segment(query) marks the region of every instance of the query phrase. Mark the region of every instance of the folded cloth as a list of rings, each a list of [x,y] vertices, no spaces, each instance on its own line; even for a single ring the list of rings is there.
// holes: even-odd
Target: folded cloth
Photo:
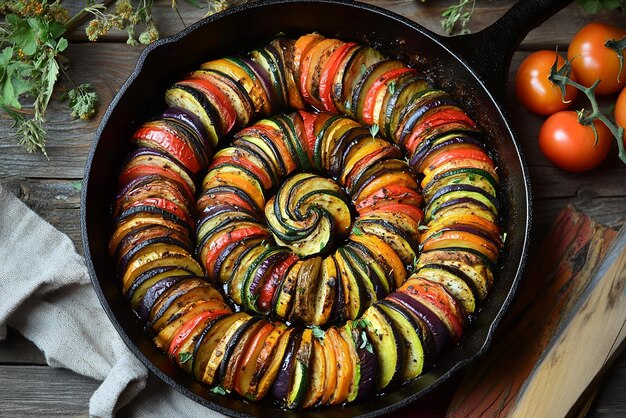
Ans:
[[[89,412],[91,416],[104,417],[111,416],[123,406],[133,416],[193,416],[218,417],[222,415],[190,400],[154,377],[148,380],[148,371],[125,345],[106,316],[91,285],[85,264],[69,237],[53,227],[0,185],[0,296],[0,340],[6,333],[6,325],[11,326],[35,344],[43,352],[49,366],[66,368],[80,374],[103,381],[90,399]]]

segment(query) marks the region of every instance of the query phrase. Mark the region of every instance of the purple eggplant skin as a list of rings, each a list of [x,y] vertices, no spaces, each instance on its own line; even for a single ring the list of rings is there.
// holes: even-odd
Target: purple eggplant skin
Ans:
[[[240,189],[236,187],[232,186],[216,186],[211,188],[204,190],[201,197],[214,195],[225,192],[229,193],[233,193],[244,200],[249,203],[251,207],[255,209],[255,212],[259,213],[263,213],[263,210],[257,206],[257,203],[246,193]]]
[[[202,225],[208,220],[212,219],[215,216],[228,211],[233,212],[237,212],[249,217],[255,220],[260,220],[258,215],[252,212],[247,209],[243,208],[230,204],[222,204],[218,205],[213,205],[205,207],[199,216],[196,226],[196,234],[197,234]]]
[[[437,232],[458,231],[466,232],[475,235],[484,239],[488,241],[498,248],[502,247],[502,244],[499,236],[495,236],[477,228],[475,228],[469,225],[453,225],[455,226],[438,229]]]
[[[300,345],[302,337],[302,330],[296,330],[290,335],[284,358],[271,390],[274,398],[279,401],[285,403],[291,384],[291,382],[295,368],[296,358],[296,354]]]
[[[206,336],[210,331],[212,327],[217,325],[220,321],[224,320],[234,313],[226,313],[220,315],[213,319],[208,322],[203,330],[199,335],[195,342],[192,359],[192,365],[191,369],[195,378],[199,381],[201,381],[204,370],[201,371],[197,370],[197,360],[200,348],[201,347]]]
[[[486,211],[491,211],[491,208],[479,201],[470,197],[461,197],[459,198],[451,199],[445,202],[440,205],[433,211],[431,216],[434,216],[439,211],[447,207],[469,203],[473,204],[477,206]]]
[[[134,246],[122,256],[119,262],[117,271],[118,277],[122,277],[127,268],[129,263],[136,254],[147,246],[160,243],[178,247],[183,249],[191,253],[191,249],[186,243],[182,242],[177,239],[167,236],[162,236],[160,237],[155,237],[147,239],[139,243]]]
[[[123,221],[127,218],[134,215],[142,213],[147,213],[156,214],[164,219],[175,223],[185,228],[189,232],[190,236],[193,230],[190,224],[183,219],[176,215],[164,209],[155,206],[145,205],[140,206],[135,206],[125,210],[118,216],[113,220],[114,224],[117,224]]]
[[[189,169],[167,154],[163,152],[156,149],[144,147],[140,147],[134,151],[127,157],[123,166],[125,167],[127,165],[134,159],[143,156],[154,157],[159,158],[166,159],[168,164],[175,165],[179,169],[187,174],[189,178],[194,178],[194,176]]]
[[[160,117],[167,120],[174,120],[180,123],[193,132],[196,136],[202,140],[203,145],[207,151],[210,150],[209,139],[208,133],[205,128],[196,115],[184,109],[177,107],[170,107],[163,112]]]
[[[359,359],[360,367],[360,378],[357,396],[355,402],[364,400],[374,395],[376,391],[376,387],[378,380],[378,359],[375,350],[372,349],[366,332],[360,332],[360,328],[351,327],[354,342]]]
[[[243,57],[239,59],[252,70],[256,77],[260,82],[268,96],[272,109],[276,109],[279,103],[276,92],[271,82],[269,74],[257,63],[251,59],[247,57]]]
[[[455,267],[443,264],[430,263],[432,264],[426,264],[420,267],[420,271],[423,268],[427,268],[443,270],[449,273],[454,275],[460,279],[467,284],[471,291],[476,301],[480,301],[480,293],[476,286],[474,282],[469,276],[459,269]]]
[[[415,151],[409,161],[409,165],[414,168],[418,167],[431,154],[436,151],[451,145],[462,144],[468,144],[473,145],[482,149],[486,149],[485,148],[482,142],[470,136],[466,132],[458,133],[454,136],[433,145],[431,144],[438,139],[436,136],[423,141]]]
[[[346,319],[345,310],[345,306],[344,291],[343,287],[341,283],[341,275],[338,268],[334,257],[331,257],[336,269],[337,273],[334,283],[328,285],[336,287],[335,296],[333,304],[329,318],[329,323],[338,322],[342,322]]]
[[[153,285],[146,293],[138,305],[135,311],[139,318],[143,321],[149,320],[148,319],[150,312],[155,303],[164,292],[183,280],[184,280],[195,276],[191,275],[175,276],[170,276],[163,279]]]
[[[397,301],[414,315],[423,321],[427,326],[433,338],[434,348],[434,355],[438,356],[449,346],[451,339],[448,329],[440,318],[423,304],[410,296],[403,292],[395,292],[389,295],[388,299]]]
[[[494,196],[483,189],[479,187],[474,186],[465,184],[453,184],[442,187],[435,192],[429,201],[433,202],[440,197],[448,193],[460,191],[467,192],[474,192],[482,195],[488,199],[499,212],[500,206],[499,200]]]
[[[137,177],[123,186],[118,192],[114,201],[118,202],[126,197],[126,195],[130,193],[134,190],[141,187],[161,187],[165,184],[167,184],[171,187],[177,190],[182,194],[186,201],[185,203],[195,201],[195,197],[191,195],[186,191],[187,189],[179,182],[158,174],[149,174]]]
[[[247,291],[249,297],[253,298],[257,295],[257,291],[263,279],[272,268],[272,267],[286,258],[291,254],[287,250],[285,251],[277,252],[269,256],[259,264],[253,276],[249,287]],[[257,310],[256,306],[250,308]]]
[[[156,275],[170,271],[176,268],[176,266],[163,266],[161,267],[156,267],[148,270],[144,272],[136,278],[127,291],[124,296],[128,302],[132,299],[134,293],[145,281],[150,279]]]
[[[179,89],[184,91],[191,95],[200,105],[203,109],[205,111],[206,115],[211,122],[213,126],[215,126],[217,132],[223,132],[223,123],[219,115],[219,112],[216,108],[214,103],[207,99],[206,95],[194,87],[184,84],[180,84],[176,83],[170,88],[175,89]]]
[[[436,98],[432,98],[425,103],[421,104],[420,106],[413,109],[411,114],[406,121],[400,133],[400,137],[398,138],[398,143],[403,146],[406,137],[411,132],[418,121],[428,111],[437,107],[451,105],[455,104],[454,100],[446,94],[443,94]]]
[[[221,268],[223,264],[228,257],[234,249],[241,245],[245,245],[249,240],[257,238],[257,236],[250,236],[242,239],[242,240],[228,244],[220,253],[217,258],[214,265],[213,274],[211,277],[215,278],[220,277]]]

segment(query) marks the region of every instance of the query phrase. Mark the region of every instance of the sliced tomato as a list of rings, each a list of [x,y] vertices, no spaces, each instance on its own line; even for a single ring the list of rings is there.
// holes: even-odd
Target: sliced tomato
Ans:
[[[229,132],[233,127],[237,118],[237,114],[236,111],[227,95],[208,79],[200,78],[192,78],[185,81],[194,82],[208,98],[212,100],[216,106],[215,107],[220,114],[222,125],[222,130],[221,134],[223,135]]]
[[[248,211],[254,213],[260,213],[261,209],[258,208],[234,193],[230,192],[225,192],[223,193],[207,195],[206,194],[201,196],[197,203],[199,210],[201,211],[210,206],[227,205],[231,205]]]
[[[258,236],[260,237],[265,236],[269,237],[268,231],[259,226],[257,227],[252,227],[237,229],[222,235],[210,243],[205,261],[206,270],[210,275],[214,270],[214,266],[218,257],[225,248],[231,243],[239,241],[245,238]]]
[[[407,294],[430,307],[431,310],[441,318],[450,332],[450,336],[453,342],[457,342],[462,335],[464,326],[464,315],[461,307],[442,285],[423,278],[414,276],[408,280],[400,287],[399,291],[407,293]]]
[[[292,254],[275,265],[268,279],[263,284],[257,300],[257,306],[262,313],[268,313],[272,308],[271,303],[275,293],[283,278],[287,272],[299,259],[298,255]]]
[[[463,148],[457,148],[443,151],[435,156],[426,166],[432,169],[451,160],[473,160],[480,161],[494,166],[493,160],[482,150],[476,147],[465,147]],[[417,171],[424,171],[421,169]]]
[[[273,181],[269,174],[262,168],[245,158],[235,156],[227,155],[217,155],[213,160],[213,161],[209,169],[213,169],[217,167],[222,164],[227,163],[242,167],[242,168],[246,169],[255,175],[259,179],[263,182],[263,186],[266,190],[272,187]]]
[[[296,75],[299,79],[299,73],[303,58],[311,47],[315,44],[325,38],[323,36],[317,33],[309,33],[298,38],[294,45],[294,57],[293,62],[294,68],[297,74]]]
[[[248,394],[255,369],[255,364],[260,353],[263,348],[265,341],[268,336],[275,328],[273,324],[267,322],[252,338],[239,365],[235,380],[235,389],[240,395],[244,396]]]
[[[341,63],[347,55],[350,49],[357,45],[353,42],[349,42],[345,43],[335,50],[326,63],[323,69],[320,77],[319,88],[320,99],[325,110],[332,113],[339,113],[332,98],[332,89],[333,81]]]
[[[184,211],[181,207],[174,203],[166,199],[155,197],[150,197],[134,202],[128,207],[149,206],[157,207],[175,215],[182,219],[186,222],[193,228],[195,222],[188,212]]]
[[[370,207],[363,208],[359,213],[360,215],[364,215],[368,213],[373,213],[377,211],[397,213],[401,213],[405,214],[419,224],[421,223],[424,217],[424,213],[419,207],[409,204],[389,202],[388,204],[382,203],[377,207],[374,208]]]
[[[477,129],[476,123],[464,112],[460,108],[453,106],[444,106],[434,111],[424,115],[405,139],[404,146],[412,154],[427,134],[435,128],[444,125],[454,123],[461,123],[467,125],[469,129]]]
[[[195,317],[186,322],[177,332],[171,342],[168,351],[169,357],[177,359],[180,350],[185,340],[189,337],[199,324],[225,314],[230,313],[228,310],[210,310],[202,312]]]
[[[311,161],[313,156],[316,140],[315,127],[315,123],[318,117],[318,115],[309,112],[298,110],[298,112],[301,118],[303,125],[304,140],[300,142],[306,146],[306,151]]]
[[[366,93],[365,98],[362,115],[363,122],[369,125],[379,122],[375,117],[378,112],[374,112],[378,102],[379,111],[382,100],[380,96],[384,90],[386,91],[389,85],[394,80],[398,78],[403,74],[410,72],[415,72],[415,70],[408,68],[398,68],[390,70],[376,79]]]
[[[337,330],[334,327],[327,330],[325,336],[330,340],[334,350],[335,366],[337,370],[337,382],[335,390],[329,401],[331,405],[336,405],[344,403],[347,399],[354,371],[350,357],[350,349],[348,344],[339,334]],[[333,367],[332,363],[329,367]]]
[[[491,261],[496,262],[499,254],[499,249],[495,245],[484,238],[466,231],[458,231],[451,230],[447,231],[429,231],[428,235],[422,243],[422,247],[423,251],[455,247],[469,248],[479,252],[488,257]]]
[[[133,136],[133,141],[149,148],[155,148],[168,154],[177,160],[190,171],[193,173],[198,173],[203,168],[197,157],[185,139],[181,138],[172,131],[159,125],[152,125],[148,123],[138,129]]]
[[[359,202],[356,208],[359,212],[369,207],[374,208],[390,203],[403,203],[419,207],[423,205],[423,198],[416,190],[397,184],[393,184],[388,186],[381,188],[366,198]]]
[[[393,172],[389,172],[379,175],[376,179],[371,181],[364,187],[358,191],[358,195],[352,196],[357,206],[361,200],[365,199],[379,190],[385,188],[389,187],[392,185],[396,185],[412,189],[418,189],[418,184],[415,175],[407,171],[397,171]]]
[[[312,98],[310,90],[307,87],[309,83],[311,68],[311,61],[313,57],[313,53],[318,45],[322,42],[327,40],[322,37],[315,37],[317,38],[312,38],[303,51],[299,67],[299,80],[300,92],[304,100],[308,103],[312,103]]]

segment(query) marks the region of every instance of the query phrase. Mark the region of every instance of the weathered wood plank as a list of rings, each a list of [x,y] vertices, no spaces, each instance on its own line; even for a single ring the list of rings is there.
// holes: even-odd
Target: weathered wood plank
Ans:
[[[79,254],[83,251],[82,247],[80,217],[80,186],[77,180],[50,180],[28,179],[17,177],[12,177],[0,180],[5,187],[18,197],[29,207],[58,229],[68,235],[74,243]]]
[[[11,365],[15,364],[28,365],[46,365],[45,357],[33,343],[29,341],[16,331],[11,328],[8,328],[6,338],[0,342],[0,365]],[[0,393],[0,399],[2,399],[1,391]]]
[[[72,120],[67,103],[61,103],[57,100],[52,100],[47,113],[48,140],[47,145],[48,159],[40,153],[27,154],[17,143],[8,118],[4,113],[0,113],[0,177],[15,176],[39,178],[82,178],[86,159],[93,140],[94,133],[106,108],[116,93],[133,69],[140,50],[119,44],[74,44],[69,46],[67,53],[72,62],[70,73],[76,83],[90,82],[100,96],[100,102],[97,114],[91,121]],[[69,86],[63,81],[56,89],[55,97],[58,98]]]
[[[522,49],[552,48],[554,44],[559,44],[564,49],[576,31],[589,21],[590,17],[576,4],[572,4],[557,14],[535,30],[531,31],[523,43]],[[424,2],[413,0],[364,0],[364,2],[390,10],[416,22],[436,33],[444,34],[440,24],[441,12],[451,5],[458,4],[458,0],[432,0]],[[507,11],[516,1],[512,0],[487,1],[483,0],[478,0],[476,5],[474,14],[469,27],[471,31],[475,32],[493,23]],[[153,15],[163,36],[171,35],[180,31],[185,27],[178,16],[171,8],[171,2],[165,1],[157,1],[153,10]],[[177,1],[178,6],[184,21],[188,25],[204,17],[208,11],[207,2],[201,1],[202,8],[198,9],[184,1]],[[624,24],[626,18],[617,14],[604,11],[593,15],[594,20]],[[108,42],[126,42],[127,35],[119,31],[113,31],[104,38]],[[83,26],[70,35],[71,40],[81,42],[87,41]],[[81,3],[76,0],[67,3]],[[77,10],[78,6],[71,7]]]
[[[603,379],[589,413],[586,418],[607,418],[622,417],[626,416],[626,393],[624,390],[624,382],[626,382],[626,353],[623,353],[619,359],[610,367]]]
[[[89,400],[95,390],[99,386],[100,382],[74,373],[68,370],[37,366],[0,366],[0,406],[0,416],[9,417],[44,416],[48,417],[57,416],[87,416]]]

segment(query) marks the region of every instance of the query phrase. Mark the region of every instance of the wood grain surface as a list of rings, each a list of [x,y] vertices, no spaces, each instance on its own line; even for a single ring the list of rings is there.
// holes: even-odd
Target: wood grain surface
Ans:
[[[47,127],[49,135],[47,145],[48,159],[39,153],[27,154],[17,145],[7,115],[0,113],[0,182],[23,200],[28,206],[70,237],[81,254],[79,211],[80,205],[79,183],[83,176],[85,163],[98,123],[109,103],[132,70],[142,48],[125,45],[126,35],[115,31],[97,43],[88,42],[81,28],[69,35],[70,45],[65,53],[71,62],[70,74],[76,83],[91,82],[102,100],[95,118],[86,122],[71,119],[66,104],[53,100],[48,112]],[[607,226],[617,228],[626,221],[626,169],[617,158],[615,145],[609,158],[601,168],[582,174],[569,174],[556,169],[540,153],[537,146],[537,135],[543,119],[529,113],[518,104],[509,85],[507,92],[507,109],[526,156],[530,171],[533,189],[533,230],[531,241],[535,250],[562,208],[568,204],[573,204]],[[43,357],[34,346],[18,334],[10,331],[0,347],[0,416],[63,416],[86,415],[89,397],[98,384],[94,381],[68,372],[47,367]],[[626,28],[626,16],[605,12],[592,16],[586,15],[577,4],[572,4],[529,33],[513,57],[508,79],[513,79],[516,68],[525,56],[538,49],[565,50],[574,33],[587,22],[598,20]],[[626,356],[622,354],[607,371],[590,405],[589,416],[598,417],[626,416]],[[398,13],[440,34],[440,12],[457,0],[367,0],[366,2]],[[474,31],[482,29],[500,17],[516,1],[512,0],[478,0],[470,28]],[[174,34],[184,27],[166,0],[156,0],[154,15],[163,36]],[[206,14],[206,8],[198,9],[183,0],[178,2],[185,23],[190,24]],[[58,98],[69,86],[67,82],[60,82],[55,90],[54,99]],[[79,0],[65,0],[64,4],[77,11],[83,3]],[[608,97],[600,103],[606,109],[616,97]],[[586,105],[581,101],[576,103],[577,108]]]

